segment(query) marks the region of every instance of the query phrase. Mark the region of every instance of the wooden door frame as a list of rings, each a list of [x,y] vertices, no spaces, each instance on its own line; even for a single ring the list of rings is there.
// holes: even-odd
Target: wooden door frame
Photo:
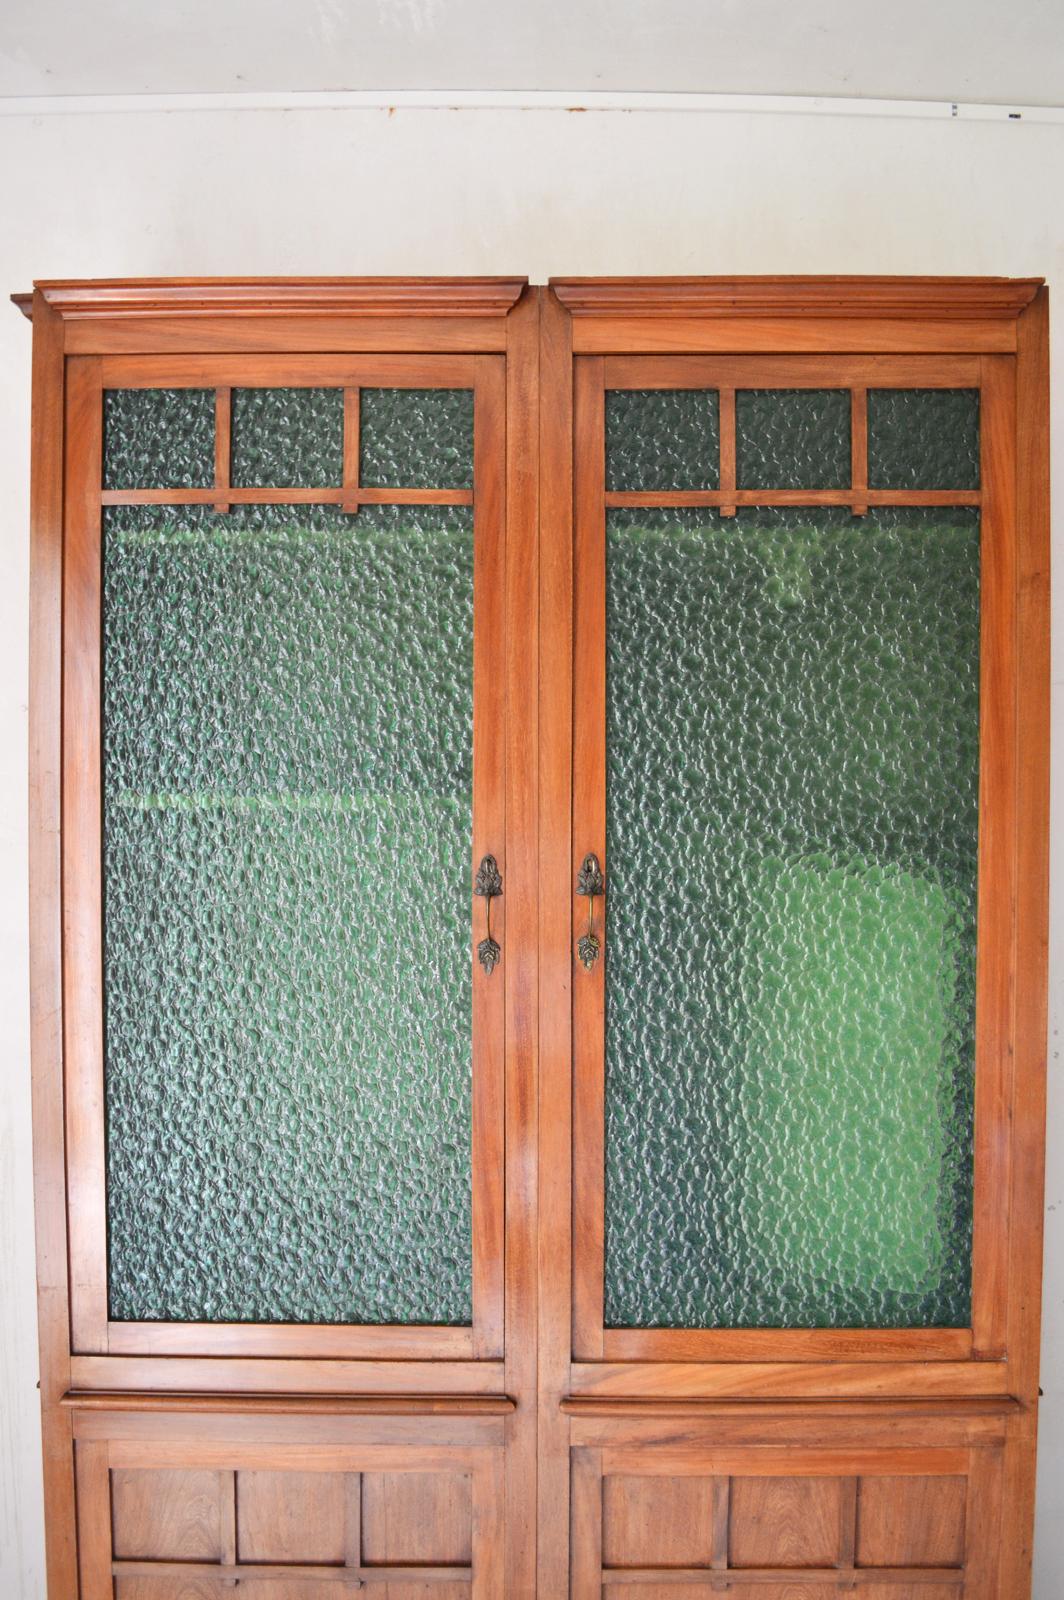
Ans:
[[[1015,619],[1013,463],[1015,357],[1005,356],[751,356],[577,356],[574,361],[575,453],[574,606],[579,622],[574,641],[574,681],[573,880],[588,849],[605,862],[605,572],[607,514],[614,506],[717,506],[724,517],[743,505],[847,507],[859,516],[874,506],[980,508],[982,521],[981,796],[979,840],[975,1207],[971,1326],[915,1329],[608,1329],[603,1326],[604,1223],[604,962],[574,975],[574,1046],[574,1211],[582,1223],[574,1235],[574,1360],[587,1363],[694,1362],[986,1362],[1003,1359],[1005,1344],[1003,1285],[1011,1224],[1007,1190],[1010,995],[1008,951],[995,936],[1014,902],[1013,855],[1007,847],[1018,755],[1011,650]],[[853,481],[848,489],[772,490],[736,488],[736,390],[781,388],[848,390],[853,418]],[[720,489],[681,491],[611,491],[605,485],[605,395],[613,389],[713,389],[720,394]],[[982,489],[870,489],[867,471],[868,389],[958,387],[980,394]]]
[[[503,1170],[504,986],[483,972],[472,957],[483,908],[470,892],[472,992],[472,1322],[468,1327],[113,1321],[108,1314],[103,998],[101,650],[102,507],[142,505],[209,506],[220,512],[238,504],[335,504],[351,515],[367,504],[465,504],[474,510],[473,727],[473,821],[469,883],[478,861],[490,852],[507,880],[504,778],[505,683],[498,669],[505,641],[503,611],[492,599],[502,591],[505,571],[505,359],[501,354],[312,357],[258,356],[71,357],[67,363],[64,601],[64,995],[72,1351],[81,1355],[296,1358],[435,1363],[427,1375],[411,1368],[410,1381],[448,1379],[435,1364],[503,1360]],[[358,397],[364,387],[468,387],[474,394],[474,468],[472,490],[409,488],[367,489],[359,483]],[[320,386],[344,388],[344,483],[332,489],[238,489],[230,487],[230,420],[232,388]],[[213,388],[218,420],[215,486],[208,489],[102,489],[103,391],[128,388]],[[495,915],[496,930],[505,948],[505,891]]]
[[[556,662],[541,696],[541,1091],[552,1121],[541,1119],[540,1508],[545,1530],[539,1563],[546,1593],[560,1592],[569,1567],[555,1530],[569,1527],[569,1414],[581,1405],[599,1404],[607,1415],[693,1412],[712,1397],[736,1403],[783,1397],[863,1396],[873,1410],[895,1396],[1000,1396],[1014,1406],[1003,1478],[1013,1537],[1004,1556],[1004,1594],[1021,1595],[1030,1563],[1037,1394],[1044,1145],[1048,808],[1048,389],[1047,294],[1039,279],[553,279],[543,308],[542,549],[543,648]],[[762,378],[794,379],[793,357],[801,355],[812,380],[859,374],[867,387],[886,365],[899,380],[916,357],[933,357],[952,381],[976,371],[992,405],[983,445],[984,478],[991,486],[983,512],[1001,605],[983,617],[983,650],[991,654],[990,698],[997,720],[982,735],[1003,752],[981,793],[981,877],[990,843],[986,810],[994,808],[992,900],[1008,921],[990,972],[981,974],[985,1016],[994,1017],[994,1036],[985,1038],[977,1134],[981,1191],[975,1255],[980,1290],[970,1335],[888,1340],[853,1352],[839,1336],[803,1349],[808,1335],[787,1335],[781,1355],[774,1335],[613,1335],[593,1361],[580,1359],[589,1329],[602,1324],[600,1286],[574,1277],[574,1263],[601,1253],[601,1079],[580,1069],[588,1037],[602,1034],[602,978],[579,998],[582,973],[573,962],[574,871],[584,852],[603,843],[602,791],[568,764],[573,745],[601,761],[599,721],[583,717],[579,692],[587,662],[604,649],[602,607],[573,609],[574,528],[602,516],[601,388],[675,379],[674,358],[723,382],[756,356]],[[857,478],[842,503],[869,502]],[[705,497],[728,504],[735,483],[722,481],[722,494]]]

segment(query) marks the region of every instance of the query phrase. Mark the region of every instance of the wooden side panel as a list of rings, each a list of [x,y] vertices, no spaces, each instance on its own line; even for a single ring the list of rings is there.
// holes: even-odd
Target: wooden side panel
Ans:
[[[30,566],[29,757],[29,841],[30,1023],[40,1378],[42,1415],[47,1577],[51,1600],[73,1600],[77,1585],[74,1513],[75,1484],[70,1419],[59,1403],[70,1382],[68,1246],[66,1205],[63,1067],[61,844],[61,691],[64,434],[64,374],[63,325],[38,292],[34,296]]]
[[[93,1414],[93,1437],[78,1442],[79,1532],[83,1594],[99,1600],[137,1600],[179,1600],[236,1589],[255,1600],[305,1600],[308,1593],[338,1596],[363,1584],[394,1600],[423,1600],[424,1595],[490,1600],[503,1593],[503,1447],[491,1421],[479,1423],[480,1444],[450,1445],[441,1419],[422,1425],[422,1442],[401,1442],[407,1429],[367,1418],[346,1419],[330,1441],[325,1418],[265,1419],[250,1433],[233,1416]]]

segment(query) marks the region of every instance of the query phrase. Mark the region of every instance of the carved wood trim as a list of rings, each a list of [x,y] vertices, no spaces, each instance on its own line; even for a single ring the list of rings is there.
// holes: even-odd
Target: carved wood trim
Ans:
[[[552,278],[548,283],[573,317],[637,316],[673,319],[697,316],[927,319],[944,320],[1014,320],[1032,301],[1043,279],[846,276],[791,277],[611,278]]]
[[[36,286],[45,301],[63,320],[106,319],[151,316],[184,317],[231,315],[252,317],[266,315],[392,317],[505,317],[519,298],[527,281],[524,277],[397,278],[302,278],[86,280],[41,281]],[[30,295],[18,294],[10,297],[26,315],[31,315]]]
[[[397,1396],[341,1395],[330,1397],[291,1394],[268,1395],[71,1391],[63,1395],[60,1403],[65,1409],[116,1412],[234,1413],[264,1415],[313,1414],[345,1415],[492,1416],[509,1415],[517,1409],[514,1400],[504,1395],[425,1395]]]

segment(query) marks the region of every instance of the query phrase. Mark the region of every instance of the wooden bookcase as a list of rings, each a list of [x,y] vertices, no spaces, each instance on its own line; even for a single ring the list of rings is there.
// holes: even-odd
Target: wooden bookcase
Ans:
[[[238,1592],[278,1600],[366,1588],[391,1600],[709,1596],[778,1600],[855,1590],[873,1600],[1021,1600],[1029,1592],[1037,1406],[1045,1085],[1048,789],[1048,294],[1037,280],[910,278],[560,279],[537,289],[516,278],[228,280],[44,283],[19,301],[34,323],[30,761],[34,1133],[49,1593],[52,1600],[157,1600]],[[752,511],[828,515],[858,530],[882,510],[963,512],[979,530],[978,809],[970,1303],[966,1325],[799,1315],[789,1324],[628,1325],[609,1309],[607,1053],[610,929],[607,535],[611,514],[706,519],[722,539]],[[109,1281],[103,713],[103,533],[112,510],[222,519],[276,506],[357,521],[367,507],[454,508],[472,521],[470,876],[488,854],[501,871],[502,897],[469,894],[470,1316],[467,1323],[117,1315]],[[213,391],[213,478],[198,485],[105,486],[104,395],[113,390]],[[978,391],[978,487],[884,487],[869,469],[870,394]],[[342,391],[342,465],[335,482],[251,487],[233,472],[234,390]],[[461,390],[474,396],[469,487],[363,481],[364,394]],[[750,391],[845,395],[846,482],[757,488],[743,474],[741,396]],[[713,396],[714,462],[700,487],[617,487],[607,476],[611,395]],[[589,852],[605,867],[605,901],[576,886]],[[488,931],[501,948],[494,971],[475,955]],[[577,942],[590,927],[598,958],[582,961]]]

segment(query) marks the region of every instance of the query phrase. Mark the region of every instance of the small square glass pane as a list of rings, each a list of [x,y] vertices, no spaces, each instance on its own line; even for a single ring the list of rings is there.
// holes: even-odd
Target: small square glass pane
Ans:
[[[367,487],[471,488],[473,483],[473,390],[466,389],[363,388],[360,395],[360,483]]]
[[[232,399],[232,448],[231,483],[238,487],[341,487],[343,471],[343,390],[338,388],[234,388]]]
[[[849,390],[764,390],[741,390],[736,395],[737,487],[752,489],[828,489],[849,487],[851,479],[851,399]]]
[[[868,392],[869,486],[876,488],[937,489],[976,489],[980,486],[979,393],[978,389],[873,389]]]
[[[719,398],[716,390],[614,390],[606,393],[606,488],[621,491],[698,490],[719,488]]]
[[[104,391],[103,414],[103,487],[108,490],[151,488],[209,488],[214,482],[215,432],[215,391],[211,389],[121,389]]]

